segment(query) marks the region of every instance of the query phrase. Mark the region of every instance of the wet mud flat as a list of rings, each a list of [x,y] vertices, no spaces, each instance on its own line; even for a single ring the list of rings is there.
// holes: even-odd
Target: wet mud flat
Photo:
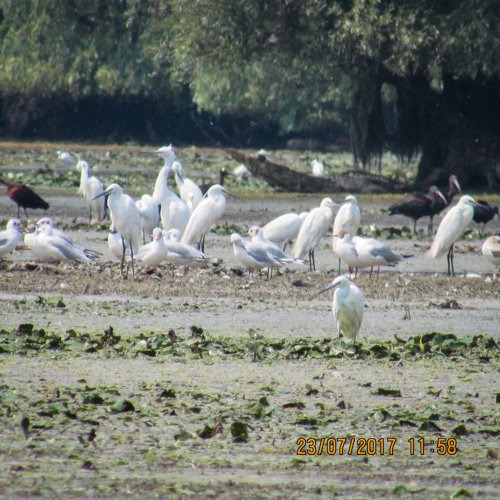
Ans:
[[[249,277],[238,271],[226,233],[209,234],[207,250],[222,259],[220,265],[191,271],[184,277],[164,266],[154,276],[141,273],[124,280],[106,250],[106,231],[82,223],[80,199],[65,195],[54,201],[55,216],[80,243],[103,252],[103,262],[95,266],[34,264],[24,249],[0,263],[0,457],[0,493],[8,498],[31,495],[85,497],[124,496],[215,497],[219,498],[369,496],[432,498],[476,496],[496,498],[499,485],[498,442],[500,283],[480,254],[480,239],[460,241],[456,255],[457,278],[445,277],[445,258],[430,262],[423,255],[431,242],[426,238],[390,240],[395,249],[414,256],[397,269],[383,270],[377,279],[364,272],[355,280],[369,301],[357,348],[336,339],[330,296],[316,294],[337,275],[328,235],[317,249],[317,273],[296,266],[268,280],[263,276]],[[289,210],[290,199],[263,200],[248,198],[228,205],[227,226],[249,226]],[[386,200],[365,201],[367,224],[395,225],[382,211]],[[310,198],[293,199],[298,211],[317,203]]]

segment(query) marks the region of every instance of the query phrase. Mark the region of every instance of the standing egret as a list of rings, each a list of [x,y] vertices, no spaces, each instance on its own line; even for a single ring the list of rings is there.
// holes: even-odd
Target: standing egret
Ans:
[[[332,306],[333,313],[335,317],[339,338],[343,335],[351,340],[355,343],[357,335],[360,329],[363,318],[365,299],[362,293],[358,287],[343,276],[339,276],[329,285],[320,291],[319,294],[331,289],[335,289]]]
[[[428,229],[428,233],[432,235],[433,218],[435,214],[439,212],[449,203],[441,192],[436,186],[431,186],[427,193],[418,192],[407,195],[403,200],[391,205],[388,209],[390,215],[400,214],[408,217],[413,220],[413,232],[416,236],[417,232],[416,225],[419,218],[429,216],[430,218]]]
[[[286,245],[292,242],[296,238],[303,223],[309,212],[304,212],[297,214],[292,212],[284,214],[272,220],[262,228],[264,237],[282,247],[285,252]]]
[[[484,242],[481,249],[484,256],[496,267],[500,267],[500,235],[495,235],[487,238]]]
[[[477,204],[473,198],[467,195],[463,195],[455,206],[450,209],[442,220],[430,249],[426,255],[431,258],[437,258],[443,255],[447,250],[448,275],[455,275],[453,261],[453,247],[455,242],[459,240],[465,230],[472,221],[474,212],[474,206]]]
[[[110,211],[111,221],[122,239],[122,255],[120,265],[120,269],[122,273],[125,259],[126,245],[130,247],[132,271],[135,275],[134,262],[134,254],[139,250],[141,235],[141,217],[133,199],[124,193],[120,185],[113,183],[98,197],[108,195],[108,204]]]
[[[311,163],[312,171],[312,175],[316,177],[320,177],[324,176],[325,171],[323,162],[320,161],[316,159],[313,159]]]
[[[105,216],[105,197],[99,197],[104,191],[104,187],[101,181],[95,176],[89,174],[90,167],[88,162],[79,159],[76,168],[81,171],[80,184],[79,191],[83,196],[89,209],[89,224],[92,220],[92,216],[97,217],[97,220],[102,220]]]
[[[23,207],[26,218],[28,219],[27,208],[48,210],[49,204],[30,188],[29,187],[19,183],[11,183],[0,178],[0,184],[7,186],[7,196],[17,204],[18,211],[17,216],[19,220],[20,214],[20,208]]]
[[[64,167],[69,168],[73,167],[74,163],[73,153],[68,152],[60,150],[58,151],[57,152],[58,158]]]
[[[238,183],[244,182],[242,181],[249,178],[252,176],[252,175],[248,168],[243,164],[239,164],[234,170],[232,174]]]
[[[142,237],[143,243],[146,243],[146,239],[152,234],[154,228],[158,226],[159,218],[158,205],[154,201],[152,196],[148,194],[144,194],[141,198],[135,202],[140,214],[141,220],[141,225]]]
[[[21,224],[18,219],[10,219],[7,223],[5,230],[0,232],[0,258],[14,250],[21,239],[22,235]]]
[[[183,168],[181,163],[176,160],[173,164],[172,169],[175,175],[175,178],[180,197],[187,205],[190,199],[195,208],[203,199],[203,194],[200,188],[195,182],[188,178],[184,178],[182,175]]]
[[[176,157],[175,149],[171,145],[159,148],[156,152],[157,155],[164,160],[164,166],[161,168],[156,180],[152,197],[155,203],[161,206],[162,199],[165,198],[164,190],[169,190],[168,185],[168,178],[172,169],[172,166]]]
[[[339,235],[340,231],[347,231],[352,237],[356,236],[357,231],[360,225],[360,210],[358,206],[356,197],[352,195],[347,195],[345,201],[340,207],[335,218],[333,226],[333,232],[332,247],[334,252],[337,253],[336,251],[337,235]],[[339,273],[340,271],[340,257],[339,259]]]
[[[333,220],[334,214],[333,210],[337,205],[329,198],[324,198],[321,202],[320,207],[317,207],[310,211],[302,224],[293,248],[293,254],[295,258],[303,259],[307,253],[309,256],[310,270],[316,270],[315,266],[314,249],[331,225]]]
[[[224,187],[216,184],[207,190],[206,198],[203,199],[194,210],[191,215],[181,241],[186,244],[193,245],[199,242],[198,248],[204,251],[204,239],[205,235],[210,229],[220,218],[225,211],[226,201],[225,195],[230,194]]]

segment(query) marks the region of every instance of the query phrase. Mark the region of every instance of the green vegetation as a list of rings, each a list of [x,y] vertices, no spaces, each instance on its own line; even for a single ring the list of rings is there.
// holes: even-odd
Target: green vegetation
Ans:
[[[61,2],[54,0],[1,0],[0,5],[0,99],[0,125],[6,133],[23,137],[97,137],[105,141],[135,139],[157,143],[165,137],[194,142],[209,141],[242,144],[274,143],[291,134],[314,138],[320,143],[337,141],[345,148],[349,135],[356,160],[366,167],[387,148],[408,159],[421,151],[417,181],[423,183],[455,173],[464,184],[493,187],[498,180],[494,168],[500,131],[497,118],[500,111],[498,92],[500,37],[496,3],[492,0],[462,0],[454,2],[355,0],[351,2],[318,0],[264,1],[205,0],[195,3],[185,0]]]

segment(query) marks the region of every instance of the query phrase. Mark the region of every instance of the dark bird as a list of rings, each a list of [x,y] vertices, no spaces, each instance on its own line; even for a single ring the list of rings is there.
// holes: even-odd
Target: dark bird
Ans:
[[[219,172],[219,185],[223,186],[225,181],[225,178],[229,175],[233,175],[224,167],[222,167]],[[205,195],[208,190],[213,184],[214,183],[204,183],[199,185],[200,188],[203,194]]]
[[[414,220],[414,225],[413,230],[416,235],[416,223],[418,219],[425,216],[429,216],[428,233],[430,236],[433,232],[433,217],[439,213],[450,204],[456,194],[461,193],[461,189],[456,176],[452,174],[449,179],[448,193],[444,196],[441,191],[435,186],[430,187],[428,193],[424,193],[420,192],[411,194],[404,199],[390,206],[388,210],[390,215],[397,214],[408,216]]]
[[[484,235],[484,231],[485,225],[493,219],[495,215],[499,215],[499,207],[494,207],[490,205],[487,201],[482,200],[478,200],[476,205],[474,207],[474,211],[473,220],[478,224],[483,224],[481,234]]]
[[[7,186],[7,196],[17,204],[18,210],[17,216],[19,219],[21,206],[24,210],[26,218],[28,217],[26,208],[35,209],[42,209],[47,210],[50,205],[31,189],[23,184],[17,183],[11,183],[0,178],[0,184]]]
[[[435,213],[437,213],[437,206],[442,207],[438,209],[441,211],[447,204],[447,200],[436,186],[430,186],[428,193],[424,193],[418,192],[407,195],[404,199],[390,206],[388,210],[390,215],[399,214],[409,217],[414,220],[413,231],[415,235],[417,234],[416,225],[419,218],[426,216],[430,216],[429,231],[432,231],[432,219]]]

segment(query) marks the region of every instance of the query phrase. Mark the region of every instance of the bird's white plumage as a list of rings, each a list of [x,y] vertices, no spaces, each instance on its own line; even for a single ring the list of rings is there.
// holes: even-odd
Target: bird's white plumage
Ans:
[[[257,245],[251,241],[244,240],[241,236],[236,233],[233,233],[230,238],[233,246],[233,250],[236,260],[241,264],[249,269],[259,269],[276,267],[280,267],[282,263],[273,257],[264,249],[261,246]]]
[[[157,177],[152,197],[155,203],[161,206],[162,200],[169,194],[164,191],[169,190],[168,185],[168,178],[172,169],[172,167],[176,157],[175,149],[171,146],[165,146],[160,148],[156,152],[157,155],[164,160],[164,166],[160,170]]]
[[[161,228],[155,228],[152,235],[153,239],[151,242],[141,246],[136,255],[137,259],[141,261],[150,267],[157,267],[166,257],[168,252],[166,243],[163,237],[163,232]]]
[[[340,231],[338,235],[336,246],[336,252],[340,259],[352,270],[352,268],[361,268],[365,266],[359,255],[355,245],[350,234],[345,231]]]
[[[81,171],[79,191],[82,194],[89,210],[91,220],[93,215],[99,220],[103,220],[105,213],[105,199],[101,196],[104,191],[104,187],[101,181],[95,176],[89,174],[90,168],[88,162],[79,159],[76,168]]]
[[[133,199],[128,195],[123,193],[122,187],[114,183],[109,186],[106,190],[108,196],[108,204],[110,212],[111,221],[113,225],[124,240],[125,244],[129,246],[131,250],[131,254],[135,254],[139,249],[141,238],[141,219],[139,211]]]
[[[399,262],[404,260],[400,254],[391,249],[389,245],[373,238],[366,238],[357,236],[351,239],[355,246],[359,258],[362,265],[358,266],[359,267],[396,265]]]
[[[200,188],[195,182],[188,178],[183,177],[182,173],[183,169],[181,162],[175,161],[172,166],[172,169],[175,175],[175,178],[180,197],[187,206],[190,200],[195,208],[200,202],[201,202],[203,198],[203,194]]]
[[[73,166],[75,162],[72,153],[60,150],[58,151],[57,152],[58,158],[61,162],[64,167],[69,168]]]
[[[311,163],[312,171],[312,175],[316,177],[320,177],[324,175],[325,171],[323,162],[320,161],[316,159],[313,159]]]
[[[331,289],[335,289],[333,297],[332,308],[339,336],[344,336],[355,342],[362,323],[363,317],[365,300],[363,295],[358,287],[343,276],[339,276],[329,285],[320,292],[321,293]]]
[[[51,258],[50,260],[63,261],[70,261],[85,262],[89,263],[94,261],[86,254],[85,249],[73,243],[70,243],[65,239],[58,235],[53,233],[52,226],[45,224],[40,227],[40,232],[38,236],[38,243]]]
[[[262,228],[258,226],[253,226],[248,230],[248,235],[251,236],[251,245],[255,245],[255,248],[260,248],[269,254],[272,258],[276,260],[281,264],[290,263],[295,263],[302,264],[305,262],[299,259],[296,259],[288,255],[277,245],[273,242],[269,240],[264,237]]]
[[[160,219],[158,205],[154,201],[151,195],[145,193],[140,199],[135,202],[140,214],[141,222],[141,229],[143,242],[149,241],[154,228],[158,226],[159,218]]]
[[[313,250],[331,225],[333,220],[334,214],[333,210],[336,205],[330,198],[324,198],[319,206],[309,212],[302,224],[297,237],[293,250],[293,254],[295,258],[303,258],[309,251]]]
[[[210,229],[220,218],[224,212],[226,204],[226,200],[225,196],[227,192],[222,186],[217,184],[210,187],[207,192],[206,196],[194,210],[191,215],[188,223],[181,240],[184,243],[191,245],[196,244]]]
[[[22,237],[21,228],[21,222],[17,219],[11,219],[7,222],[6,229],[0,232],[0,257],[4,256],[14,250],[20,241]]]
[[[262,228],[264,237],[282,247],[286,243],[293,241],[297,236],[304,221],[308,214],[308,212],[302,212],[301,214],[289,213],[284,214],[272,220]]]
[[[336,248],[337,236],[341,231],[345,231],[351,235],[351,237],[355,237],[360,224],[361,218],[360,210],[354,195],[347,195],[345,201],[340,207],[334,220],[333,229],[333,242],[332,240],[333,251],[336,252]]]
[[[500,266],[500,235],[494,235],[487,238],[484,242],[481,248],[483,256],[495,266]]]
[[[459,240],[465,230],[472,221],[474,212],[473,206],[475,202],[472,197],[465,195],[460,198],[459,202],[446,213],[439,226],[433,242],[430,249],[427,254],[430,258],[437,258],[448,252],[454,243]]]
[[[249,170],[244,164],[240,164],[234,169],[233,174],[233,175],[237,181],[241,183],[244,179],[247,179],[252,176],[251,172]]]
[[[123,251],[123,245],[121,236],[116,230],[113,225],[111,225],[107,240],[109,249],[112,255],[117,259],[121,259]],[[125,254],[130,256],[130,248],[127,243],[125,246]]]

